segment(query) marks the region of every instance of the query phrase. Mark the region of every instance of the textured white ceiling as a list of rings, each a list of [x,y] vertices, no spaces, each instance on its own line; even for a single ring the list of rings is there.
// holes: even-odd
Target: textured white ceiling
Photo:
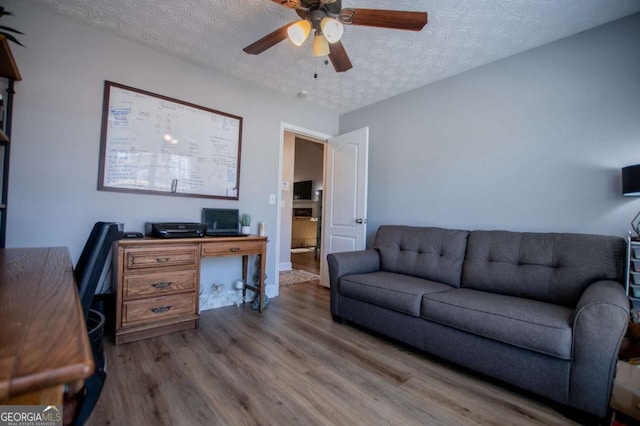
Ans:
[[[336,73],[331,65],[324,65],[324,58],[312,58],[310,38],[300,49],[286,40],[257,56],[244,53],[243,48],[285,24],[299,19],[294,11],[267,0],[28,0],[29,4],[79,23],[121,36],[178,58],[243,79],[293,98],[302,90],[308,92],[307,101],[339,113],[344,113],[436,81],[640,11],[640,0],[343,0],[343,7],[420,11],[429,12],[429,22],[421,32],[392,30],[345,25],[343,43],[354,67],[345,73]]]

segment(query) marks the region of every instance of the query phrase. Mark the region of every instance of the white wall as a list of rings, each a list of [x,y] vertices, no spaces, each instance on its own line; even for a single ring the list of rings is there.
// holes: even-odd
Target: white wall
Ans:
[[[331,112],[312,107],[297,99],[288,99],[216,72],[173,58],[122,39],[59,19],[15,0],[2,2],[15,16],[10,24],[26,33],[21,39],[27,48],[14,47],[13,51],[23,78],[16,86],[7,234],[7,247],[42,246],[69,246],[75,263],[94,222],[101,220],[125,222],[125,229],[141,231],[145,221],[199,221],[202,207],[239,208],[241,212],[254,215],[253,232],[257,234],[257,222],[266,221],[269,238],[267,264],[267,285],[276,283],[275,239],[277,206],[268,204],[270,194],[277,194],[279,181],[278,168],[282,121],[329,134],[337,134],[338,116]],[[97,191],[99,149],[103,86],[105,79],[244,117],[243,126],[239,201],[132,194]],[[239,275],[239,266],[222,263],[219,269],[213,259],[204,267],[202,283],[206,291],[210,282],[230,282]],[[277,289],[267,287],[268,295],[274,295]]]
[[[340,133],[366,126],[370,128],[369,199],[369,242],[380,224],[410,224],[472,229],[494,229],[598,233],[625,236],[631,219],[640,208],[640,200],[621,197],[620,167],[640,163],[640,13],[632,16],[465,73],[344,115],[340,119]]]
[[[300,138],[296,138],[295,160],[294,171],[294,182],[312,180],[313,184],[312,191],[312,199],[315,199],[315,191],[323,189],[324,153],[324,144]]]

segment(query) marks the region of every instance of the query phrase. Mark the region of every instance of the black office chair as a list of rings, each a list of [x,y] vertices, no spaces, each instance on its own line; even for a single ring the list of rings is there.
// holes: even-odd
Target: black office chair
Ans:
[[[73,424],[80,426],[84,425],[94,409],[103,387],[106,377],[106,361],[103,348],[103,337],[105,322],[104,313],[92,308],[93,299],[98,285],[114,242],[121,238],[122,234],[119,230],[117,223],[109,222],[97,222],[94,226],[85,245],[74,270],[74,276],[77,283],[79,295],[87,326],[95,367],[94,374],[85,380],[84,387],[79,393],[77,410]]]
[[[94,226],[85,245],[74,270],[74,274],[77,284],[83,311],[86,319],[88,317],[95,293],[108,257],[111,251],[113,242],[119,240],[122,235],[118,228],[118,224],[113,222],[97,222]]]

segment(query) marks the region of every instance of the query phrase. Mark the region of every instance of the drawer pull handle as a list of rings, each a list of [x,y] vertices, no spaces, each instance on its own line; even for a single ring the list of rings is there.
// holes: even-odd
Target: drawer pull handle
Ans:
[[[152,312],[157,314],[159,313],[163,313],[168,311],[173,307],[170,305],[166,305],[168,306],[164,306],[153,308],[151,310]]]
[[[171,259],[169,258],[156,258],[156,262],[160,263],[164,263],[169,261]]]
[[[240,248],[238,247],[235,247],[228,249],[232,252],[236,252],[240,251]]]
[[[151,286],[157,289],[165,289],[171,286],[173,282],[169,282],[165,281],[163,282],[157,282],[152,284]]]

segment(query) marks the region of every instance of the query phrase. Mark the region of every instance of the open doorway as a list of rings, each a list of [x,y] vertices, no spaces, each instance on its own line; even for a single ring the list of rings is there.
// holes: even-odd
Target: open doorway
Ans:
[[[323,206],[324,172],[326,141],[301,134],[285,131],[283,142],[281,198],[280,233],[280,285],[285,286],[319,279],[320,275]]]
[[[279,271],[291,270],[291,228],[293,216],[293,179],[295,155],[295,139],[298,137],[324,145],[323,172],[323,191],[321,208],[319,260],[320,264],[320,284],[325,287],[330,287],[326,257],[328,253],[362,250],[366,247],[368,150],[369,131],[366,127],[335,136],[320,133],[289,124],[281,123],[282,131],[280,165],[280,190],[277,198],[279,206],[277,216],[278,229],[276,239],[276,263]],[[283,286],[280,273],[279,286]],[[287,144],[293,144],[289,147],[285,150]]]

